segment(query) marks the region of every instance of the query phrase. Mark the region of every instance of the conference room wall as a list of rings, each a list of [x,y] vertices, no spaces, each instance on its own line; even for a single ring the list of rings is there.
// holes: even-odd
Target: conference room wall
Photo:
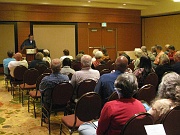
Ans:
[[[180,50],[180,29],[179,31],[180,25],[180,14],[173,14],[175,15],[158,16],[156,17],[142,18],[142,45],[146,45],[149,50],[153,45],[154,45],[158,44],[162,46],[164,50],[165,50],[164,46],[167,44],[170,44],[175,46],[176,50]]]
[[[100,27],[102,22],[106,22],[108,24],[107,28],[111,26],[111,24],[116,24],[116,27],[117,25],[119,29],[117,34],[123,37],[117,37],[118,40],[119,38],[122,45],[124,40],[125,44],[127,41],[132,41],[131,45],[128,43],[123,46],[118,44],[119,47],[122,51],[124,46],[129,46],[127,49],[137,47],[139,47],[141,43],[140,41],[141,39],[141,28],[140,11],[138,10],[113,9],[105,8],[100,8],[78,7],[66,7],[58,6],[36,5],[14,4],[8,4],[0,3],[0,21],[16,21],[18,25],[18,49],[25,38],[26,39],[28,34],[30,33],[30,22],[69,22],[84,23],[88,24],[89,23],[98,23],[99,27]],[[84,40],[83,37],[88,35],[85,35],[80,32],[82,27],[80,28],[79,26],[78,31],[78,43],[81,43],[82,40]],[[133,29],[140,29],[135,33],[131,33],[135,30]],[[80,47],[84,48],[82,46],[78,44],[78,51]],[[129,40],[130,36],[131,37],[133,38]],[[83,44],[84,47],[87,44]],[[132,29],[131,31],[131,27],[132,25]]]

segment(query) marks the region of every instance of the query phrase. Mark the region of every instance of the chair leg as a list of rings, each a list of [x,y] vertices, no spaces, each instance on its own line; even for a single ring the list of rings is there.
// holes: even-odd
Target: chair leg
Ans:
[[[30,96],[28,96],[28,111],[29,113],[30,103]]]
[[[33,104],[34,112],[34,116],[36,119],[36,105],[35,107],[36,103],[35,105],[35,99],[33,99]]]
[[[24,104],[24,100],[23,97],[24,99],[23,94],[23,89],[21,93],[21,97],[22,107]]]

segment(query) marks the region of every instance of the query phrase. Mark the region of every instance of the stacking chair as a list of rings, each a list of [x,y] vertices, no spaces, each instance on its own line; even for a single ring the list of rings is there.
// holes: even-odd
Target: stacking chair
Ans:
[[[156,97],[156,90],[154,86],[150,84],[147,84],[143,86],[137,91],[136,96],[136,97],[138,100],[142,100],[148,103],[149,104],[150,104],[152,100]]]
[[[71,84],[68,82],[63,82],[59,84],[58,83],[52,91],[51,96],[50,106],[48,108],[46,104],[46,103],[42,102],[45,100],[43,100],[43,96],[45,95],[41,94],[42,109],[41,118],[41,126],[43,126],[43,122],[45,118],[46,119],[48,120],[48,123],[49,135],[51,131],[50,126],[50,119],[51,113],[53,113],[54,111],[55,114],[60,111],[63,111],[65,116],[66,112],[66,108],[67,104],[70,100],[72,98],[73,92],[73,88],[72,84]],[[46,113],[46,115],[43,111],[43,109]]]
[[[87,79],[85,80],[84,80],[78,85],[77,90],[77,94],[76,99],[80,98],[82,95],[88,92],[94,91],[94,89],[96,85],[96,81],[95,81],[92,79]]]
[[[108,101],[110,101],[114,100],[119,99],[118,93],[115,91],[109,96]]]
[[[92,120],[95,119],[99,118],[102,105],[101,104],[101,97],[95,92],[88,92],[79,98],[76,104],[75,110],[75,114],[73,114],[65,116],[62,117],[60,127],[60,135],[61,135],[63,131],[64,135],[65,133],[64,129],[67,129],[71,135],[75,130],[76,132],[78,128],[83,122],[87,122]]]
[[[36,103],[40,103],[39,100],[40,98],[41,100],[41,94],[39,90],[39,84],[40,84],[42,79],[46,76],[50,75],[50,73],[44,73],[42,74],[37,78],[36,83],[36,90],[35,91],[31,91],[29,92],[28,101],[28,111],[29,113],[30,103],[31,102],[32,102],[34,111],[34,116],[36,119]]]
[[[35,69],[37,69],[39,73],[39,75],[43,74],[44,72],[48,67],[44,64],[39,64],[35,66]]]
[[[51,68],[47,68],[43,73],[52,73],[52,69]]]
[[[100,71],[100,76],[104,74],[106,74],[112,72],[108,69],[104,69]]]
[[[153,117],[148,113],[138,113],[140,114],[136,114],[127,121],[122,130],[120,135],[147,135],[146,131],[145,130],[144,125],[152,125],[154,124],[153,119]]]
[[[133,72],[134,70],[134,66],[135,68],[134,63],[131,62],[128,66],[128,68],[130,68]]]
[[[111,71],[115,69],[115,63],[112,63],[109,68],[110,68],[110,72]]]
[[[102,65],[98,65],[98,66],[94,68],[100,72],[104,69],[106,69],[106,65],[104,64],[100,64]]]
[[[180,133],[180,120],[179,122],[180,118],[180,106],[176,106],[178,107],[175,107],[166,114],[164,118],[163,118],[161,123],[163,124],[165,131],[167,135],[179,135]]]
[[[147,77],[146,77],[144,81],[144,86],[145,84],[149,84],[153,85],[157,92],[158,82],[158,77],[156,73],[154,72],[150,72],[152,73],[149,73]]]
[[[22,107],[24,104],[24,93],[23,93],[26,89],[28,94],[29,94],[29,91],[35,89],[36,89],[36,81],[39,75],[38,72],[38,70],[34,68],[32,68],[27,70],[26,70],[23,76],[23,84],[20,85],[21,93],[21,97]]]
[[[28,70],[25,66],[19,65],[21,66],[17,66],[14,70],[14,77],[11,77],[10,81],[11,89],[10,87],[11,90],[11,94],[13,95],[13,99],[14,97],[15,86],[18,86],[19,96],[19,102],[20,100],[20,92],[19,85],[22,84],[23,84],[23,76],[26,70]]]

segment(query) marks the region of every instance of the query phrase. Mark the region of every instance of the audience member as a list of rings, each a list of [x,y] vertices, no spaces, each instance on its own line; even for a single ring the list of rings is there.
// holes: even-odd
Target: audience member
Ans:
[[[80,50],[78,54],[85,54],[83,50]]]
[[[44,77],[41,82],[39,88],[43,96],[43,101],[42,101],[44,105],[45,105],[47,109],[50,107],[51,95],[53,88],[58,84],[65,81],[69,81],[69,79],[67,75],[64,75],[60,73],[61,68],[61,64],[60,59],[56,58],[57,59],[53,59],[51,65],[52,73],[48,76]],[[47,115],[45,110],[42,110],[45,115]],[[46,122],[45,118],[44,121],[45,122]]]
[[[180,51],[177,51],[174,56],[174,61],[176,63],[172,65],[172,67],[173,71],[179,74],[180,74]]]
[[[14,53],[13,51],[8,51],[7,54],[8,58],[5,58],[3,61],[4,72],[5,76],[9,76],[10,75],[8,67],[9,62],[11,61],[15,61],[14,57],[13,59]]]
[[[161,61],[159,59],[162,54],[164,54],[164,53],[161,46],[160,45],[156,45],[157,56],[156,57],[154,63],[155,65],[159,65],[159,61]]]
[[[168,56],[170,60],[170,64],[174,64],[174,56],[176,52],[175,47],[172,45],[171,45],[168,47],[169,51]]]
[[[49,58],[50,54],[49,50],[45,49],[43,51],[44,58],[43,56],[43,61],[47,61],[49,64],[50,66],[51,62],[51,60],[50,56]]]
[[[97,130],[89,123],[85,123],[80,126],[78,130],[80,135],[96,135],[94,134],[101,135],[120,135],[122,129],[127,121],[133,116],[138,113],[145,112],[145,109],[141,102],[139,100],[132,98],[133,93],[137,90],[138,86],[136,77],[131,73],[126,73],[119,75],[115,82],[114,83],[115,88],[119,96],[119,99],[107,102],[102,109],[100,117],[98,121],[98,125]]]
[[[70,58],[68,59],[73,60],[73,58],[74,57],[70,56],[69,50],[65,49],[63,51],[64,56],[61,57],[60,60],[62,62],[64,58]]]
[[[153,72],[150,58],[149,57],[144,55],[144,57],[143,55],[140,59],[140,63],[138,67],[140,67],[133,72],[137,78],[138,82],[139,89],[140,88],[144,85],[144,81],[148,74],[152,72]]]
[[[140,57],[144,56],[143,55],[143,51],[139,48],[135,48],[134,52],[136,57],[136,60],[133,60],[134,65],[134,69],[135,71],[138,67],[140,62]]]
[[[61,73],[67,75],[76,73],[75,72],[75,70],[71,68],[71,60],[69,58],[65,58],[62,63],[63,64],[61,70],[60,71]]]
[[[165,72],[167,72],[172,71],[172,67],[170,65],[170,61],[167,55],[166,54],[162,54],[159,59],[159,64],[155,69],[155,71],[158,77],[159,81],[160,84],[162,77]]]
[[[157,56],[156,47],[157,46],[152,46],[151,49],[151,51],[148,56],[150,57],[152,63],[154,63],[155,57]]]
[[[36,52],[35,59],[30,62],[29,67],[30,68],[34,68],[38,65],[42,64],[47,66],[48,67],[46,62],[44,61],[43,60],[44,55],[40,52],[38,52],[37,54]]]
[[[149,113],[154,117],[155,123],[160,123],[160,122],[165,114],[171,109],[176,106],[180,105],[180,77],[177,73],[173,72],[172,72],[165,74],[163,77],[158,89],[158,94],[157,99],[156,99],[152,102],[151,109],[147,112]]]
[[[92,62],[94,62],[96,60],[95,55],[98,50],[99,52],[99,49],[94,49],[92,53],[93,55]]]
[[[169,52],[169,51],[168,47],[171,45],[167,44],[165,46],[165,52],[164,52],[167,56]]]
[[[103,105],[107,102],[110,95],[115,91],[114,88],[114,83],[117,77],[121,74],[125,72],[127,68],[128,62],[127,58],[124,56],[120,56],[116,59],[115,64],[115,72],[110,73],[106,74],[103,74],[100,78],[94,90],[96,92],[101,96]]]
[[[97,51],[95,55],[96,60],[94,62],[93,60],[93,64],[92,62],[94,68],[95,68],[100,65],[103,64],[105,64],[103,60],[103,53],[101,51]]]
[[[142,50],[145,56],[148,56],[148,52],[146,46],[141,46],[141,50]]]
[[[110,57],[109,56],[106,48],[102,48],[102,51],[103,55],[102,60],[108,62],[106,61],[110,60]]]
[[[16,67],[21,65],[26,67],[27,68],[28,68],[28,64],[26,60],[22,60],[22,54],[18,52],[18,53],[15,54],[14,57],[16,61],[10,61],[8,65],[8,67],[10,71],[10,74],[13,78],[14,76],[14,70]]]
[[[82,69],[81,61],[81,57],[85,54],[78,53],[80,54],[77,54],[75,59],[76,60],[72,61],[72,68],[76,71],[78,71]]]
[[[92,61],[92,57],[89,55],[83,55],[81,58],[82,69],[80,71],[76,71],[73,75],[71,79],[71,83],[75,89],[79,84],[79,83],[83,81],[84,80],[88,79],[92,79],[96,81],[97,82],[100,76],[100,74],[98,70],[91,69]]]

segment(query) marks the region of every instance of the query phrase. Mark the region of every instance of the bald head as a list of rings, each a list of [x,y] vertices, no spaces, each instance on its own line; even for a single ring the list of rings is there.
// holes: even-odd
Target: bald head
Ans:
[[[60,72],[61,67],[61,63],[60,59],[56,58],[57,59],[53,59],[51,63],[51,66],[53,73],[57,72],[55,73]]]
[[[18,52],[18,53],[15,54],[14,57],[16,60],[17,61],[21,61],[22,59],[22,54]]]
[[[123,72],[127,69],[128,63],[128,59],[124,56],[120,56],[116,59],[115,63],[115,67],[117,71],[118,70],[122,72]]]

